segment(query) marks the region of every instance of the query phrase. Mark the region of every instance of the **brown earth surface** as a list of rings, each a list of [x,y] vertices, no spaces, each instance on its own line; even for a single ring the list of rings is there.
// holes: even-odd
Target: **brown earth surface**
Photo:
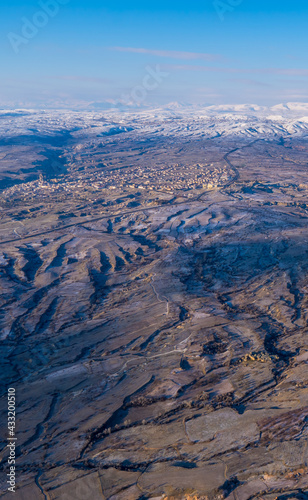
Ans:
[[[113,154],[107,177],[109,184],[117,157],[128,176],[135,157],[139,165],[141,146],[135,143],[136,151],[122,159],[122,150],[134,146],[122,138],[107,141],[105,150],[96,156],[81,145],[61,179],[62,191],[54,191],[47,180],[2,191],[1,202],[0,264],[1,292],[2,409],[5,416],[8,386],[17,388],[17,500],[179,500],[223,499],[234,500],[304,500],[308,498],[308,414],[307,363],[308,221],[307,142],[300,140],[274,141],[214,140],[154,142],[149,149],[142,145],[142,153],[146,155],[144,171],[171,156],[174,165],[189,165],[189,157],[194,158],[195,171],[207,164],[208,185],[164,190],[159,174],[151,189],[124,186],[113,189],[90,185],[93,173]],[[72,188],[81,165],[85,165],[82,189]],[[6,477],[2,476],[0,499],[8,500]],[[8,459],[5,439],[1,453],[4,470]],[[2,436],[6,436],[6,416],[2,420]]]

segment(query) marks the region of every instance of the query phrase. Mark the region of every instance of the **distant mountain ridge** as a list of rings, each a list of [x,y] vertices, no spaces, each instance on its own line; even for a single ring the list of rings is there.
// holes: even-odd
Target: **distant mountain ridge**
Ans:
[[[52,136],[61,132],[70,132],[75,139],[87,136],[88,138],[107,137],[113,135],[115,130],[119,130],[124,135],[129,134],[133,137],[138,137],[141,133],[144,138],[158,134],[163,137],[214,138],[233,137],[246,138],[266,138],[295,137],[304,138],[308,136],[308,103],[296,103],[292,102],[268,107],[250,104],[228,105],[189,105],[181,103],[171,103],[165,106],[150,108],[120,110],[116,108],[100,110],[94,109],[77,111],[65,110],[10,110],[0,111],[0,132],[3,138],[34,134],[35,129],[40,134],[46,136]]]

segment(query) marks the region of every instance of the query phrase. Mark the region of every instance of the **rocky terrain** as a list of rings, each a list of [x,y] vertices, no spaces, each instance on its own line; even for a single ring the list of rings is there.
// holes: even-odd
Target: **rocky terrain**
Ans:
[[[1,403],[2,469],[7,470],[7,387],[15,387],[17,403],[17,500],[197,500],[308,499],[308,347],[307,343],[308,243],[308,182],[307,178],[308,124],[304,105],[263,109],[152,110],[128,113],[3,112],[1,123],[0,213],[1,343]],[[0,499],[9,500],[6,475],[1,474]]]

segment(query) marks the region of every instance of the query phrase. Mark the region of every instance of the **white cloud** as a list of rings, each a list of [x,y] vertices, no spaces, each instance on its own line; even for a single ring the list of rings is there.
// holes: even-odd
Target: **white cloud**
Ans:
[[[181,51],[161,50],[141,48],[123,47],[110,47],[110,50],[121,52],[125,52],[141,54],[152,55],[160,57],[164,57],[177,59],[190,60],[196,60],[201,59],[199,60],[214,61],[219,61],[224,60],[222,56],[218,54],[204,53]]]

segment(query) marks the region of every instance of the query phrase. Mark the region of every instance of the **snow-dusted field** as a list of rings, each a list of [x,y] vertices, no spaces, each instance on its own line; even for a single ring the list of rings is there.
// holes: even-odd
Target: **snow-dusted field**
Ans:
[[[288,500],[307,498],[308,482],[307,386],[308,278],[308,189],[307,162],[308,104],[293,104],[264,108],[256,106],[184,107],[174,104],[164,108],[133,111],[3,111],[0,115],[0,329],[2,364],[2,389],[7,383],[16,388],[18,407],[18,469],[21,474],[15,500],[105,499],[110,500],[247,500],[255,498]],[[2,411],[7,419],[7,395],[3,392]],[[7,486],[1,475],[0,490]]]

